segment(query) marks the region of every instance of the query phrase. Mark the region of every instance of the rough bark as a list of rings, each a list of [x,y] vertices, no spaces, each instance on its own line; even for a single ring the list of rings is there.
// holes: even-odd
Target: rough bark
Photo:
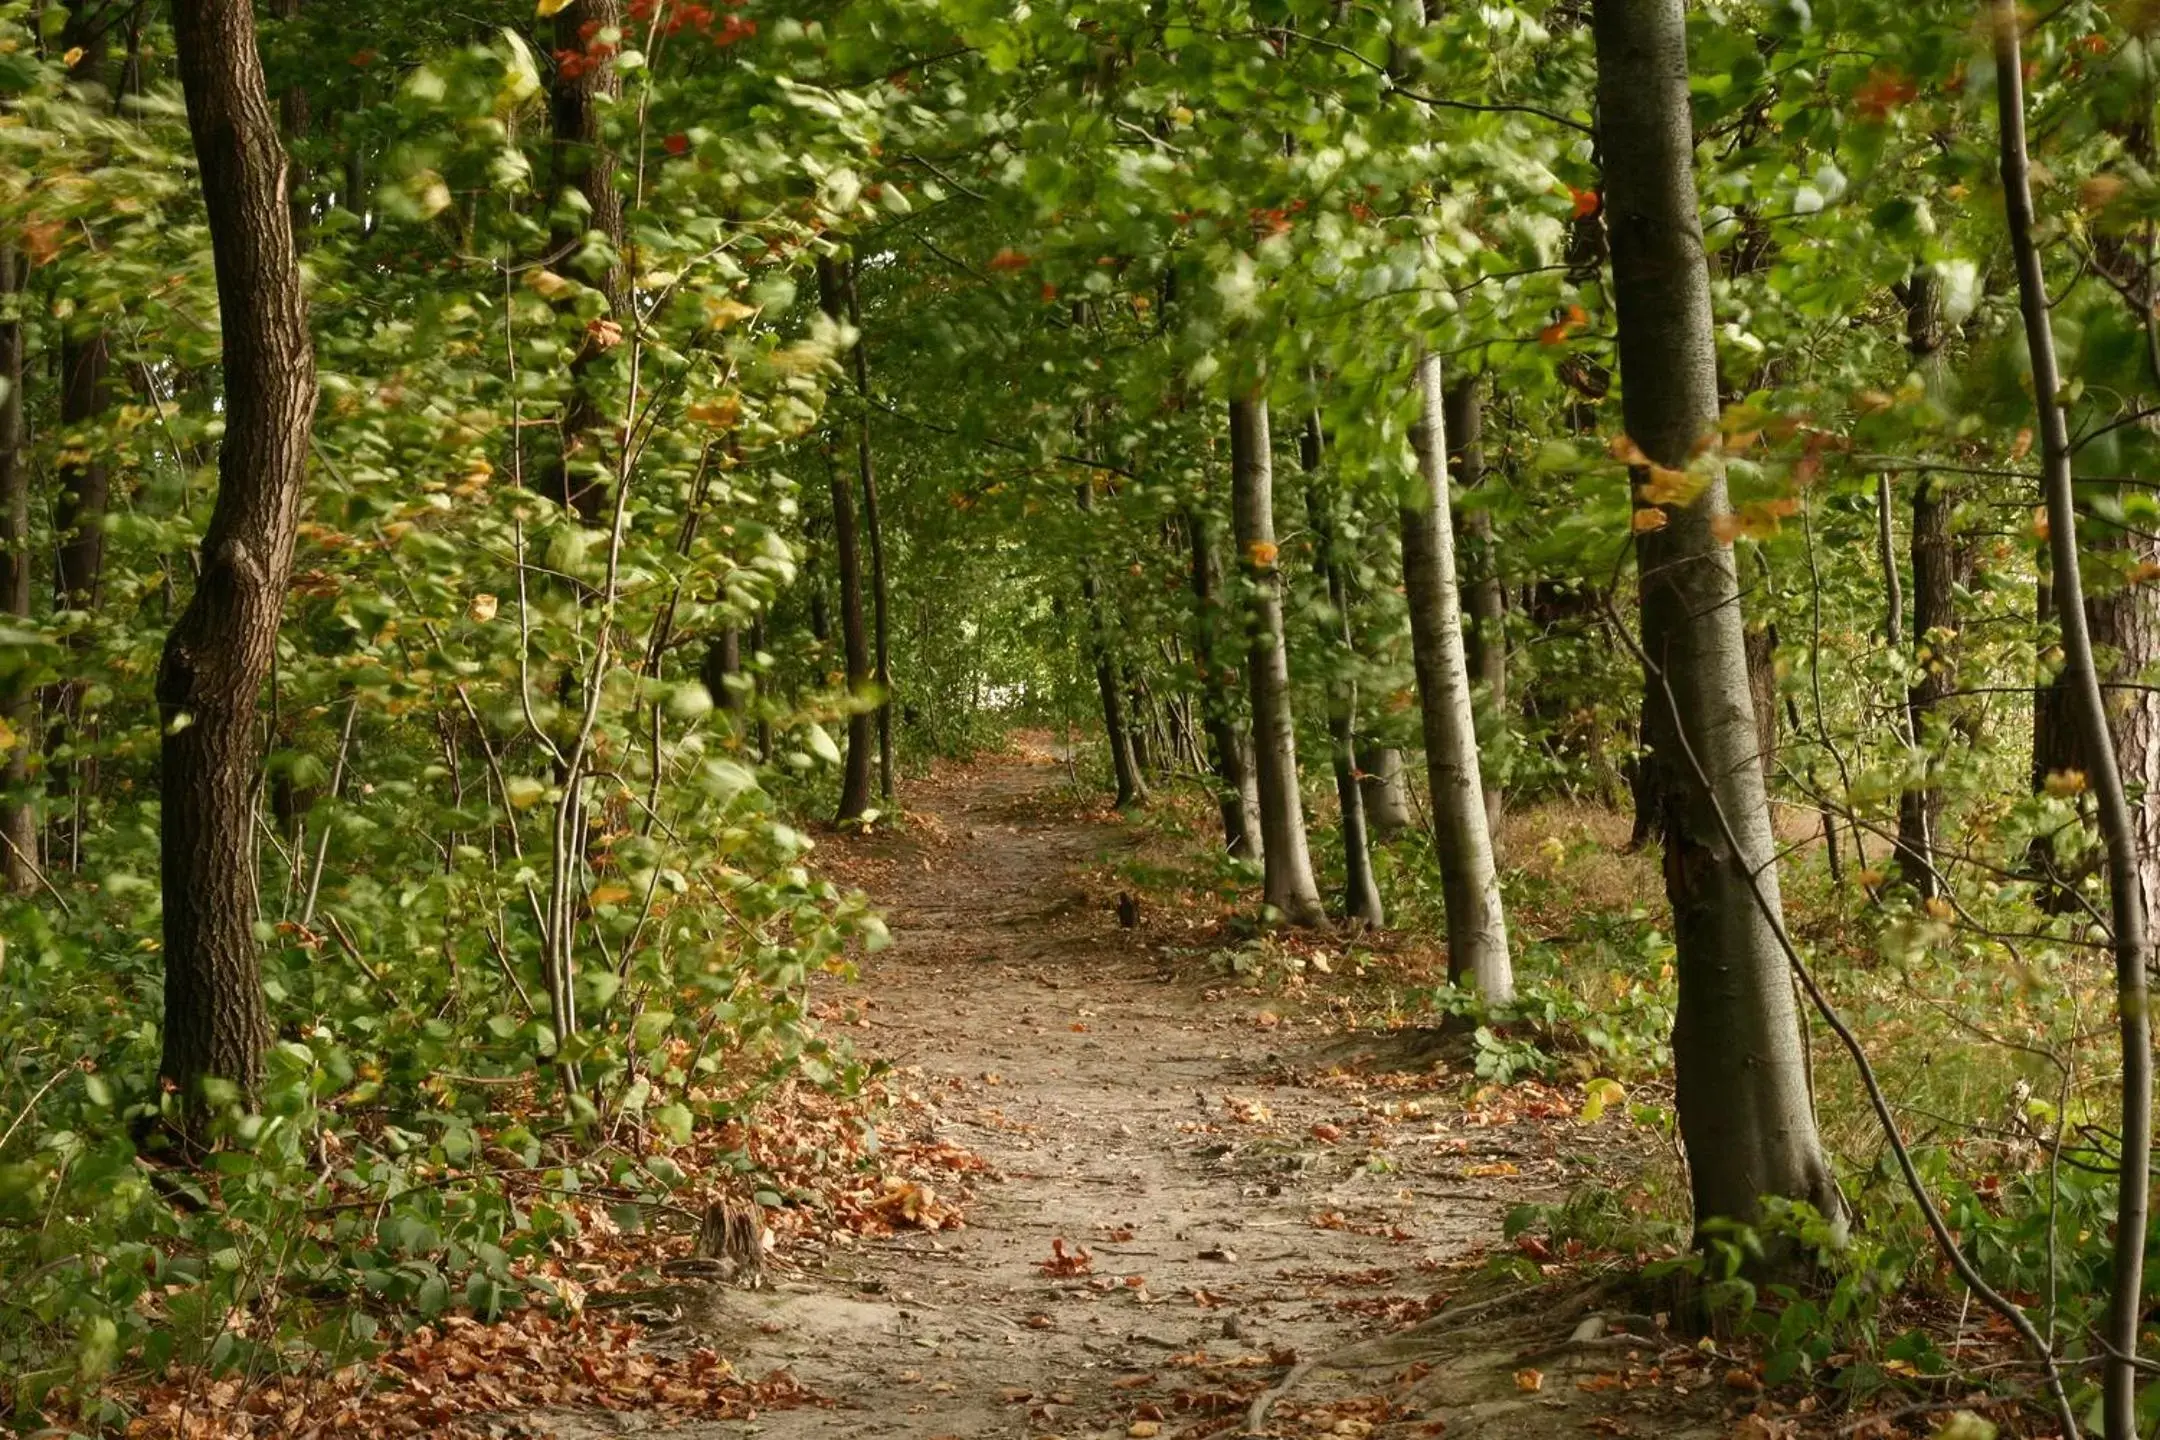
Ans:
[[[163,730],[161,765],[164,992],[163,1077],[192,1105],[206,1078],[229,1083],[248,1095],[257,1083],[267,1027],[253,930],[257,909],[253,805],[260,744],[256,704],[272,659],[290,572],[316,387],[313,355],[285,188],[286,162],[256,46],[255,18],[249,0],[175,0],[172,10],[178,65],[205,198],[220,305],[226,426],[220,448],[218,493],[202,544],[197,588],[166,641],[156,684]]]
[[[559,57],[550,92],[552,217],[550,255],[606,296],[608,313],[588,325],[571,365],[571,389],[559,421],[560,448],[542,478],[541,491],[593,524],[600,517],[612,474],[607,453],[609,425],[601,371],[605,355],[632,323],[630,278],[621,258],[625,243],[623,204],[615,179],[616,157],[604,134],[604,109],[620,92],[619,74],[600,37],[622,26],[621,0],[572,0],[555,17],[555,48]],[[578,255],[597,232],[610,258],[598,264],[579,263]]]
[[[1942,813],[1942,795],[1933,775],[1942,738],[1934,711],[1955,683],[1947,645],[1956,628],[1955,595],[1957,564],[1950,526],[1955,495],[1944,477],[1921,474],[1914,490],[1910,543],[1913,589],[1912,637],[1914,677],[1908,687],[1906,725],[1916,772],[1901,791],[1896,856],[1902,876],[1924,900],[1937,895],[1936,844]],[[1916,366],[1931,364],[1943,342],[1933,274],[1923,265],[1899,291],[1906,313],[1907,350]],[[1893,647],[1901,643],[1895,629],[1903,614],[1896,592],[1897,568],[1893,551],[1886,549],[1883,563],[1891,594]],[[1878,489],[1886,537],[1890,528],[1890,483],[1885,475]]]
[[[1912,508],[1912,636],[1914,675],[1907,692],[1907,726],[1922,773],[1907,783],[1900,797],[1897,855],[1902,875],[1923,899],[1938,892],[1937,843],[1943,808],[1941,789],[1933,774],[1944,739],[1938,708],[1956,682],[1948,646],[1957,626],[1955,603],[1957,561],[1951,529],[1952,499],[1942,482],[1925,475],[1918,477]]]
[[[1714,435],[1718,413],[1712,309],[1695,185],[1683,0],[1596,0],[1593,13],[1607,217],[1619,324],[1619,366],[1626,433],[1651,464],[1677,470],[1700,465],[1706,485],[1689,503],[1661,506],[1662,528],[1642,532],[1639,545],[1642,647],[1652,674],[1647,786],[1661,835],[1677,953],[1676,1092],[1698,1227],[1715,1218],[1753,1219],[1765,1195],[1806,1200],[1827,1214],[1843,1209],[1814,1124],[1791,978],[1778,938],[1781,903],[1731,546],[1718,540],[1712,522],[1728,509],[1722,473],[1697,453]],[[1738,843],[1727,844],[1719,811]]]
[[[23,262],[13,247],[0,245],[0,381],[7,389],[0,401],[0,608],[20,626],[30,618],[32,603],[32,559],[29,547],[30,503],[27,466],[23,464],[24,427],[22,393],[24,362],[21,317]],[[7,732],[4,762],[0,762],[0,852],[0,872],[8,889],[21,894],[35,887],[36,809],[30,793],[29,758],[33,734],[33,697],[26,689],[11,698],[0,718]]]
[[[1216,541],[1216,524],[1203,506],[1196,504],[1186,510],[1186,526],[1191,549],[1191,583],[1195,605],[1195,656],[1200,688],[1200,705],[1228,853],[1239,858],[1261,857],[1261,831],[1249,733],[1240,725],[1235,696],[1239,678],[1225,651],[1221,564]]]
[[[854,487],[843,474],[832,451],[828,450],[836,561],[841,601],[841,625],[850,708],[847,727],[842,789],[834,823],[860,820],[869,807],[874,716],[868,704],[872,682],[872,664],[865,614],[860,538]],[[845,281],[835,260],[821,256],[817,263],[820,304],[827,317],[837,323],[845,313]]]
[[[1262,836],[1265,900],[1295,926],[1319,926],[1327,921],[1310,860],[1300,788],[1273,514],[1273,470],[1268,408],[1264,395],[1254,394],[1230,402],[1234,532],[1247,592],[1247,674],[1254,728],[1254,753]]]
[[[1336,781],[1345,859],[1344,915],[1375,927],[1385,925],[1385,910],[1373,872],[1362,793],[1356,763],[1356,736],[1358,693],[1355,672],[1358,659],[1350,614],[1348,590],[1329,503],[1317,474],[1322,460],[1323,438],[1318,415],[1309,413],[1300,438],[1300,457],[1307,481],[1307,501],[1314,531],[1316,568],[1326,588],[1340,644],[1341,668],[1329,685],[1329,718],[1332,764]]]
[[[1506,591],[1499,568],[1493,522],[1490,510],[1480,506],[1457,515],[1457,540],[1461,566],[1461,595],[1468,623],[1466,634],[1467,660],[1477,706],[1481,753],[1492,749],[1498,737],[1494,729],[1505,724],[1507,697]],[[1465,490],[1481,486],[1485,479],[1483,447],[1483,376],[1472,374],[1450,384],[1445,399],[1445,424],[1454,482]],[[1505,795],[1489,766],[1484,775],[1483,801],[1495,849],[1499,847]]]
[[[1426,756],[1433,829],[1446,902],[1450,981],[1499,1002],[1512,997],[1512,970],[1475,730],[1473,698],[1465,646],[1449,488],[1443,373],[1439,356],[1427,353],[1415,367],[1419,420],[1413,434],[1418,464],[1417,485],[1405,495],[1399,514],[1403,575]]]
[[[892,722],[894,710],[890,660],[887,570],[872,449],[869,368],[858,293],[858,265],[851,258],[845,271],[848,320],[857,333],[852,352],[853,374],[859,408],[857,432],[857,465],[863,496],[862,516],[869,548],[874,647],[874,680],[880,697],[876,717],[880,797],[889,802],[894,798],[896,781]]]
[[[2049,526],[2049,548],[2065,657],[2063,673],[2070,711],[2090,763],[2090,790],[2107,856],[2111,941],[2115,965],[2122,1079],[2113,1285],[2104,1329],[2107,1357],[2101,1380],[2106,1440],[2138,1440],[2138,1347],[2143,1312],[2142,1275],[2149,1207],[2153,1073],[2152,1041],[2147,984],[2149,869],[2139,862],[2153,838],[2132,813],[2125,780],[2150,784],[2154,776],[2116,763],[2124,717],[2112,729],[2082,595],[2070,437],[2063,411],[2046,281],[2033,226],[2018,16],[2013,0],[1991,0],[2003,190],[2039,423],[2043,493]],[[2154,750],[2148,714],[2141,760]],[[2149,288],[2146,321],[2153,324]]]

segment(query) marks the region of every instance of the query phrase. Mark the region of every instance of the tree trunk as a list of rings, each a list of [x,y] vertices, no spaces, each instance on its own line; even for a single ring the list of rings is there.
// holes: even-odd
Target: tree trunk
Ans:
[[[1133,719],[1127,711],[1112,634],[1090,558],[1083,550],[1081,582],[1089,647],[1095,671],[1116,790],[1116,805],[1121,809],[1145,803],[1149,797],[1133,734]],[[1076,485],[1076,504],[1083,514],[1093,514],[1093,485],[1086,479]]]
[[[207,1078],[253,1093],[268,1032],[253,929],[257,913],[254,800],[259,758],[258,697],[273,656],[290,571],[316,388],[313,355],[285,188],[286,163],[257,50],[253,6],[246,0],[174,0],[173,19],[178,65],[207,208],[223,335],[225,431],[220,446],[218,495],[202,542],[198,586],[167,639],[156,683],[163,731],[161,765],[163,921],[165,983],[162,1076],[192,1106]]]
[[[1951,528],[1954,493],[1944,477],[1921,474],[1914,493],[1910,544],[1913,576],[1913,660],[1916,673],[1907,693],[1907,726],[1919,774],[1910,778],[1901,793],[1896,852],[1902,875],[1924,900],[1938,894],[1937,847],[1943,800],[1934,776],[1941,739],[1933,711],[1955,683],[1947,646],[1958,625],[1955,607],[1957,567]],[[1920,266],[1904,291],[1908,351],[1916,365],[1928,365],[1941,347],[1941,331],[1932,273]],[[1880,493],[1888,526],[1889,481],[1885,475]],[[1894,561],[1886,554],[1885,563],[1894,583]]]
[[[1402,752],[1398,748],[1367,746],[1361,748],[1359,759],[1360,784],[1370,829],[1376,838],[1385,840],[1411,827],[1414,821]]]
[[[571,365],[571,390],[560,419],[560,449],[541,484],[543,492],[590,523],[598,522],[612,477],[608,454],[609,425],[601,372],[603,358],[633,322],[630,281],[622,257],[625,241],[623,204],[615,180],[616,157],[603,136],[602,102],[619,95],[620,81],[611,53],[600,48],[603,34],[621,30],[621,0],[571,0],[554,18],[557,66],[550,93],[552,191],[550,253],[586,283],[598,287],[607,299],[608,313],[588,324]],[[596,232],[607,248],[609,259],[598,265],[580,263],[576,256]],[[582,208],[568,200],[573,193],[582,199]]]
[[[2151,854],[2155,744],[2150,698],[2123,717],[2114,736],[2082,597],[2071,447],[2051,327],[2050,304],[2040,253],[2034,238],[2017,9],[2011,0],[1992,0],[1991,13],[2005,206],[2037,410],[2049,547],[2061,625],[2070,713],[2092,766],[2090,790],[2106,852],[2122,1078],[2113,1281],[2104,1332],[2107,1357],[2101,1381],[2106,1440],[2138,1440],[2138,1347],[2143,1313],[2142,1272],[2148,1227],[2153,1089],[2153,1056],[2147,979],[2150,866],[2140,861]],[[2116,763],[2123,732],[2137,731],[2139,768]],[[2125,779],[2147,792],[2134,817]],[[2143,321],[2154,325],[2152,281],[2148,273]],[[2142,604],[2125,610],[2149,615]]]
[[[1722,472],[1697,450],[1715,437],[1718,410],[1711,301],[1697,204],[1683,0],[1598,0],[1592,11],[1625,430],[1644,458],[1632,478],[1643,487],[1658,467],[1678,471],[1695,465],[1706,484],[1689,502],[1660,506],[1658,528],[1639,533],[1642,647],[1655,682],[1647,711],[1649,791],[1662,840],[1677,954],[1678,998],[1674,1040],[1677,1104],[1699,1231],[1714,1218],[1753,1220],[1765,1195],[1802,1199],[1833,1216],[1844,1209],[1815,1128],[1792,983],[1779,939],[1781,900],[1753,706],[1733,554],[1713,525],[1728,509]]]
[[[1237,676],[1234,665],[1225,658],[1220,561],[1215,541],[1215,523],[1202,504],[1194,504],[1186,510],[1186,526],[1191,548],[1191,582],[1195,603],[1195,657],[1199,680],[1202,723],[1207,736],[1227,850],[1232,856],[1251,859],[1261,856],[1261,829],[1249,734],[1238,722],[1236,703]]]
[[[22,393],[24,362],[21,308],[23,301],[23,262],[12,246],[0,245],[0,381],[7,389],[0,401],[0,528],[0,608],[19,625],[27,624],[32,604],[32,559],[29,547],[30,503],[27,467],[23,463],[24,427]],[[30,791],[28,764],[32,740],[32,695],[26,688],[13,696],[0,716],[6,758],[0,764],[0,852],[0,873],[8,890],[21,894],[35,888],[36,810]]]
[[[1241,566],[1249,587],[1247,670],[1254,724],[1255,766],[1263,843],[1264,898],[1295,926],[1322,926],[1327,920],[1311,866],[1300,789],[1272,505],[1272,452],[1267,401],[1257,394],[1230,402],[1234,529]]]
[[[850,701],[842,791],[834,823],[860,820],[869,807],[874,712],[864,704],[872,687],[872,663],[866,626],[858,523],[853,486],[844,478],[829,447],[828,456],[848,693]],[[845,281],[835,260],[822,256],[817,261],[820,304],[826,316],[837,324],[846,313]]]
[[[1385,911],[1373,872],[1362,793],[1357,777],[1356,750],[1357,687],[1355,669],[1358,659],[1350,616],[1348,592],[1328,497],[1324,495],[1318,473],[1322,459],[1323,439],[1318,414],[1308,414],[1300,442],[1300,454],[1307,481],[1307,501],[1315,536],[1316,567],[1326,588],[1339,632],[1341,668],[1328,687],[1332,761],[1337,787],[1345,861],[1345,913],[1348,918],[1377,927],[1385,925]]]
[[[61,324],[59,417],[64,458],[55,468],[56,490],[53,507],[55,612],[96,610],[101,596],[110,477],[106,446],[95,430],[108,406],[109,339],[104,328],[75,319]],[[46,786],[51,798],[46,856],[50,867],[72,869],[79,863],[84,792],[93,781],[88,767],[84,707],[88,686],[80,677],[62,681],[49,692],[45,731]],[[101,87],[106,79],[111,15],[78,5],[70,9],[61,39],[72,83]],[[67,643],[81,667],[90,640],[86,631],[69,634]]]
[[[896,781],[892,731],[893,695],[890,665],[887,574],[878,493],[871,447],[869,373],[857,285],[858,265],[852,258],[845,269],[848,320],[857,333],[853,353],[853,374],[860,410],[857,437],[858,468],[863,494],[863,521],[869,543],[874,644],[874,680],[880,697],[876,714],[880,795],[888,803],[894,798]]]
[[[287,85],[279,96],[280,123],[287,142],[289,160],[288,200],[296,246],[304,248],[311,221],[310,176],[304,164],[292,154],[295,144],[308,136],[312,125],[312,115],[308,92],[302,84]],[[296,22],[301,14],[303,0],[273,0],[270,13],[281,22]]]
[[[1956,682],[1947,647],[1958,623],[1955,611],[1956,560],[1951,528],[1952,498],[1940,482],[1926,475],[1919,477],[1912,508],[1913,635],[1915,675],[1907,694],[1907,721],[1917,764],[1925,768],[1901,793],[1897,853],[1902,874],[1923,899],[1935,896],[1940,888],[1936,869],[1943,796],[1934,778],[1936,752],[1944,741],[1934,712]]]
[[[1430,804],[1446,907],[1450,982],[1498,1002],[1512,998],[1512,970],[1478,752],[1457,574],[1449,488],[1443,375],[1439,356],[1427,353],[1415,367],[1420,419],[1413,433],[1420,480],[1399,510],[1403,575],[1426,752]]]
[[[1500,573],[1491,511],[1480,506],[1458,516],[1458,541],[1462,563],[1462,597],[1467,620],[1467,660],[1481,724],[1480,756],[1493,749],[1505,724],[1507,693],[1506,591]],[[1483,378],[1473,373],[1449,386],[1445,399],[1445,426],[1456,484],[1466,490],[1480,486],[1485,478],[1482,444]],[[1504,793],[1489,766],[1484,773],[1483,802],[1495,851],[1499,848],[1504,805]]]

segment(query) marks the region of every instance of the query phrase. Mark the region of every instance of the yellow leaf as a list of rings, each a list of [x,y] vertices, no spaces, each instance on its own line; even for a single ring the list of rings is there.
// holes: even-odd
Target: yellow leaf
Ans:
[[[1654,508],[1642,508],[1634,511],[1631,521],[1631,530],[1638,533],[1660,530],[1669,523],[1669,517],[1663,510]]]
[[[537,16],[543,18],[554,16],[567,7],[572,0],[538,0],[536,11]]]
[[[80,62],[86,52],[84,47],[76,46],[67,50],[63,57],[63,63],[67,68],[72,69]]]
[[[595,906],[614,905],[630,898],[632,894],[630,887],[620,884],[606,884],[594,888],[590,893],[590,902]]]
[[[1279,553],[1277,545],[1271,542],[1257,540],[1250,543],[1247,548],[1249,562],[1257,569],[1271,569],[1275,564]]]
[[[468,608],[469,618],[478,623],[487,623],[495,617],[498,609],[498,597],[489,593],[478,593],[473,596]]]
[[[1518,1371],[1513,1377],[1518,1388],[1527,1392],[1541,1391],[1544,1378],[1541,1371],[1532,1368]]]
[[[1596,1123],[1609,1106],[1625,1099],[1625,1089],[1617,1082],[1607,1077],[1600,1077],[1590,1081],[1585,1088],[1585,1100],[1580,1113],[1581,1120],[1585,1123]]]

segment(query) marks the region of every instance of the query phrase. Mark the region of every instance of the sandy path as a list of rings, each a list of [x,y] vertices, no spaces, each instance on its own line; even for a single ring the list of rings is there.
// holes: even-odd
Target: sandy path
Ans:
[[[784,1437],[1113,1436],[1240,1434],[1251,1398],[1280,1382],[1291,1364],[1415,1322],[1467,1279],[1456,1261],[1476,1244],[1496,1242],[1507,1206],[1564,1191],[1571,1123],[1465,1124],[1459,1081],[1378,1085],[1327,1073],[1333,1037],[1321,1021],[1261,1016],[1269,1002],[1157,953],[1167,936],[1121,926],[1097,868],[1131,834],[1057,812],[1062,769],[1040,753],[993,761],[910,788],[911,832],[851,846],[840,868],[886,908],[897,944],[867,961],[860,985],[827,994],[861,1017],[849,1030],[861,1051],[891,1058],[908,1087],[937,1097],[936,1135],[985,1157],[961,1230],[903,1234],[783,1265],[773,1290],[725,1293],[707,1333],[745,1374],[784,1366],[835,1406],[784,1411],[687,1433]],[[1399,1434],[1520,1434],[1563,1433],[1551,1399],[1504,1393],[1486,1426],[1410,1395],[1394,1362],[1308,1395],[1304,1384],[1276,1405],[1271,1434],[1360,1434],[1358,1415]],[[1092,1273],[1057,1277],[1043,1270],[1057,1240],[1092,1251]],[[626,1419],[600,1434],[666,1433]],[[1409,1398],[1384,1417],[1371,1397]]]

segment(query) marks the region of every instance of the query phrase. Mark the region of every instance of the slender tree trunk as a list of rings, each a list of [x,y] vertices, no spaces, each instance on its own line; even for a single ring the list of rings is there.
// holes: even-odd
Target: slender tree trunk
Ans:
[[[1401,750],[1393,747],[1366,746],[1361,748],[1359,760],[1360,784],[1369,825],[1373,835],[1383,841],[1411,827],[1414,822],[1407,780],[1407,770]]]
[[[0,245],[0,381],[7,389],[0,401],[0,528],[0,607],[21,626],[32,614],[32,558],[29,547],[30,503],[27,466],[23,465],[24,425],[22,390],[25,371],[21,317],[24,271],[22,260],[12,246]],[[30,791],[29,760],[32,742],[33,696],[26,689],[15,696],[0,715],[5,762],[0,764],[0,852],[0,874],[9,890],[21,894],[35,888],[36,810]]]
[[[1458,515],[1458,545],[1462,563],[1462,599],[1468,623],[1466,641],[1469,674],[1477,695],[1481,755],[1489,753],[1500,739],[1499,727],[1505,727],[1507,692],[1506,590],[1500,574],[1492,516],[1488,509],[1479,506]],[[1445,399],[1445,423],[1455,483],[1467,491],[1481,486],[1485,479],[1483,448],[1483,377],[1472,373],[1450,384]],[[1505,796],[1490,766],[1484,772],[1483,802],[1494,849],[1499,848]]]
[[[1186,526],[1191,548],[1191,582],[1195,603],[1195,657],[1199,680],[1202,723],[1207,736],[1227,850],[1233,857],[1260,858],[1261,830],[1249,735],[1239,723],[1236,702],[1237,675],[1224,646],[1221,566],[1215,539],[1215,522],[1203,505],[1195,504],[1186,510]]]
[[[257,914],[254,809],[259,756],[258,699],[272,659],[290,571],[316,387],[313,355],[285,188],[286,163],[257,50],[253,7],[248,0],[175,0],[172,11],[179,70],[207,208],[223,335],[225,432],[220,445],[218,494],[202,544],[198,586],[166,641],[157,681],[161,721],[161,837],[165,984],[162,1076],[193,1106],[207,1078],[253,1093],[268,1032],[253,928]]]
[[[1683,0],[1598,0],[1592,11],[1625,430],[1644,458],[1633,479],[1646,486],[1655,468],[1695,471],[1705,485],[1690,502],[1659,507],[1660,527],[1640,532],[1641,643],[1655,681],[1647,710],[1649,791],[1661,836],[1677,953],[1678,1001],[1674,1040],[1678,1116],[1689,1164],[1698,1234],[1712,1218],[1753,1219],[1765,1195],[1801,1199],[1834,1216],[1844,1209],[1815,1128],[1793,987],[1778,937],[1781,904],[1733,555],[1713,524],[1728,509],[1722,472],[1698,449],[1715,434],[1718,411],[1711,302],[1696,195]],[[1718,812],[1739,842],[1727,845]]]
[[[620,80],[611,53],[599,49],[604,34],[619,31],[623,20],[621,0],[572,0],[555,14],[557,67],[550,94],[552,191],[550,253],[605,295],[609,311],[588,325],[571,365],[571,390],[560,420],[560,449],[544,476],[542,491],[590,524],[599,522],[612,474],[608,453],[610,425],[603,381],[604,358],[633,322],[630,281],[621,257],[625,244],[624,211],[615,178],[617,159],[603,135],[603,103],[619,94]],[[596,232],[605,244],[609,258],[599,265],[579,265],[572,260]]]
[[[1121,809],[1145,803],[1149,797],[1133,735],[1133,718],[1127,712],[1123,686],[1110,625],[1091,562],[1083,554],[1081,582],[1089,648],[1095,671],[1116,789],[1116,805]],[[1083,479],[1076,487],[1076,504],[1083,514],[1093,514],[1093,483]]]
[[[308,137],[312,124],[312,113],[308,92],[303,85],[296,83],[284,87],[279,96],[280,123],[287,142],[289,159],[288,199],[296,245],[305,248],[311,220],[310,175],[305,165],[292,153],[297,144]],[[289,23],[299,20],[303,0],[273,0],[271,12],[279,21]]]
[[[1262,832],[1265,900],[1295,926],[1325,925],[1326,916],[1311,866],[1300,789],[1272,505],[1272,452],[1267,401],[1257,394],[1230,402],[1234,529],[1243,573],[1250,587],[1247,670],[1254,724],[1255,765]]]
[[[1448,475],[1444,388],[1440,357],[1429,353],[1418,359],[1416,377],[1420,419],[1414,433],[1420,483],[1401,507],[1399,517],[1403,572],[1425,745],[1432,818],[1446,904],[1450,981],[1499,1002],[1512,997],[1512,969],[1478,752],[1457,574]]]
[[[1300,455],[1307,482],[1307,501],[1314,529],[1316,565],[1328,593],[1340,639],[1341,671],[1329,686],[1329,721],[1345,858],[1345,913],[1347,918],[1377,927],[1385,925],[1385,912],[1372,867],[1362,792],[1357,777],[1356,754],[1357,685],[1355,671],[1358,660],[1350,614],[1348,592],[1328,497],[1323,492],[1318,473],[1322,461],[1323,438],[1318,414],[1308,414],[1300,439]]]
[[[835,823],[860,820],[869,807],[873,737],[873,711],[865,705],[872,687],[872,662],[866,625],[858,524],[854,487],[844,478],[830,447],[828,455],[847,680],[851,709],[848,720],[842,790]],[[817,261],[821,309],[837,324],[846,314],[845,280],[836,261],[823,255]]]
[[[65,458],[56,466],[54,590],[55,611],[90,611],[99,607],[105,551],[105,524],[110,498],[110,465],[103,437],[95,433],[109,405],[109,339],[104,327],[76,318],[61,325],[59,417]],[[76,677],[55,685],[49,694],[44,738],[50,823],[45,855],[48,867],[73,869],[79,863],[86,792],[93,787],[85,706],[88,682]],[[71,8],[60,39],[72,83],[102,89],[107,78],[112,15],[83,5]],[[79,670],[87,664],[88,634],[77,630],[67,639]]]
[[[2149,900],[2141,855],[2154,839],[2134,818],[2125,785],[2082,597],[2070,436],[2058,396],[2061,388],[2043,266],[2033,230],[2018,16],[2013,0],[1991,0],[1997,97],[2001,131],[2001,172],[2038,417],[2053,580],[2061,622],[2069,707],[2090,763],[2090,786],[2106,851],[2123,1079],[2113,1284],[2104,1332],[2107,1354],[2101,1382],[2106,1440],[2138,1440],[2137,1349],[2143,1309],[2142,1274],[2149,1208],[2153,1074],[2152,1041],[2147,988]],[[2150,786],[2156,776],[2133,771],[2134,779]],[[2150,756],[2155,734],[2140,735]]]
[[[853,351],[853,374],[860,410],[857,437],[858,470],[863,493],[863,520],[869,545],[874,642],[874,680],[880,697],[876,714],[880,795],[888,803],[894,798],[896,781],[892,723],[893,695],[890,663],[887,570],[871,442],[869,369],[858,292],[858,264],[851,258],[845,272],[848,318],[857,335]]]

